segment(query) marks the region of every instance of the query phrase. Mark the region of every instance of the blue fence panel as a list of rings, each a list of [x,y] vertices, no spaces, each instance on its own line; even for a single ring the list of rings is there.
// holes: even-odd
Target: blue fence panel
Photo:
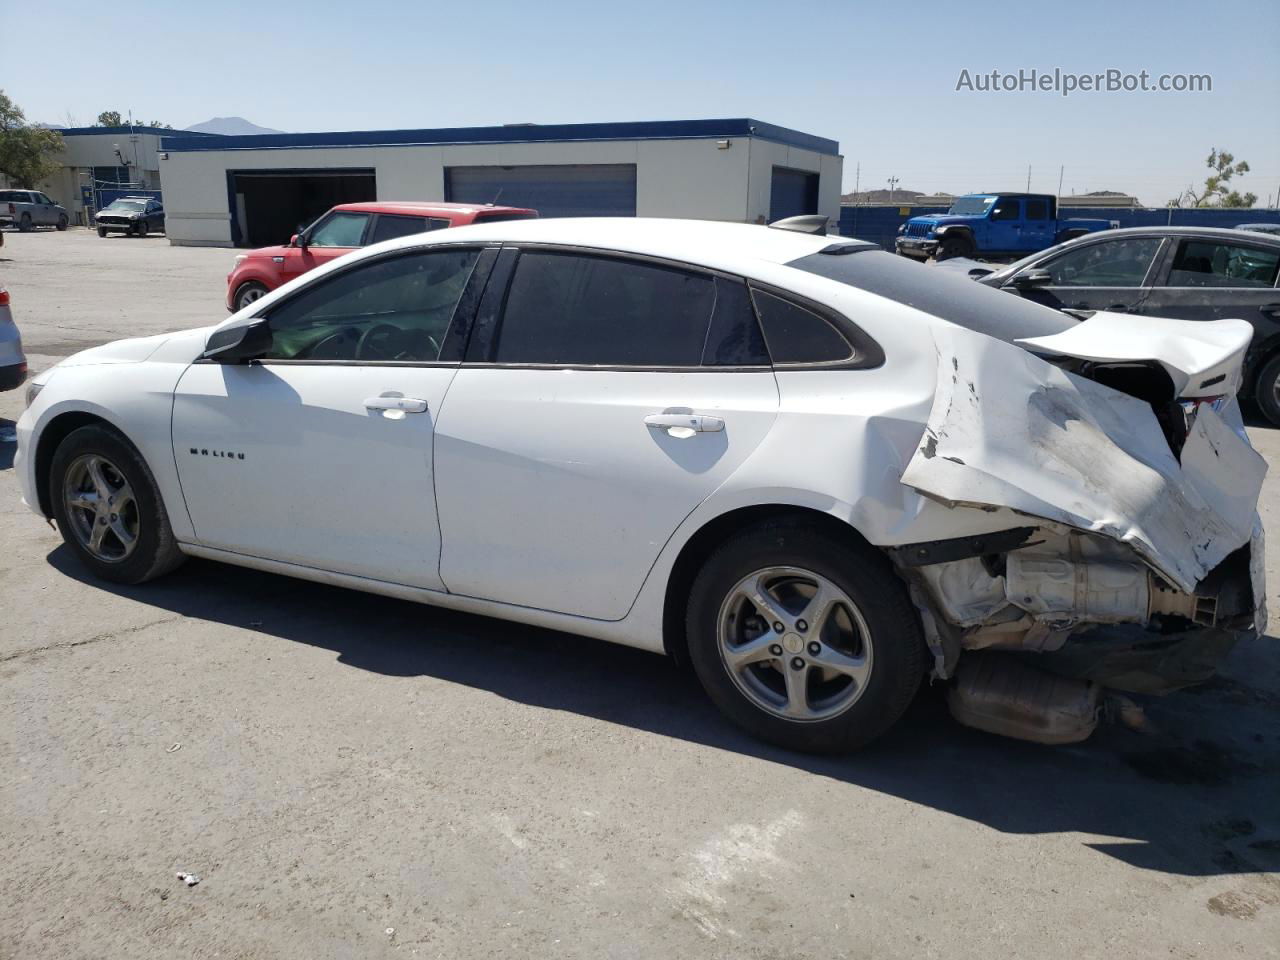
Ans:
[[[1060,209],[1060,217],[1114,220],[1118,227],[1161,226],[1167,225],[1233,228],[1244,223],[1280,223],[1280,209],[1253,208],[1249,209],[1183,208],[1113,208],[1068,207]],[[839,234],[876,243],[892,252],[899,226],[911,217],[946,212],[947,208],[938,206],[843,206],[836,229]]]

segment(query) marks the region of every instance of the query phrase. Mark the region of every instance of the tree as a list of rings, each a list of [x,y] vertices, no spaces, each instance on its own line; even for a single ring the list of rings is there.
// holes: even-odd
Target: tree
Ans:
[[[104,111],[99,114],[95,125],[98,126],[110,127],[123,125],[121,114],[117,111]]]
[[[1190,186],[1179,196],[1170,201],[1170,206],[1181,207],[1252,207],[1257,199],[1256,193],[1242,193],[1229,189],[1229,182],[1235,175],[1249,172],[1250,167],[1246,161],[1236,162],[1232,153],[1213,148],[1206,161],[1206,166],[1212,171],[1199,191]]]
[[[33,126],[27,123],[24,112],[0,89],[0,173],[19,187],[32,189],[59,169],[57,157],[63,148],[62,136],[56,131]]]

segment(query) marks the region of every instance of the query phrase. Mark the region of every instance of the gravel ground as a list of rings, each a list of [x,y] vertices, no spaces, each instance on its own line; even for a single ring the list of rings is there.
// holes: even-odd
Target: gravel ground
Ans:
[[[0,952],[0,957],[486,957],[981,958],[1280,957],[1280,675],[1273,636],[1235,650],[1221,678],[1200,689],[1146,702],[1155,733],[1106,728],[1085,745],[1048,749],[967,731],[951,721],[936,690],[924,690],[901,726],[869,751],[836,761],[792,755],[753,743],[722,722],[693,679],[659,657],[578,638],[202,562],[143,588],[121,588],[87,581],[52,530],[19,504],[10,443],[0,447]],[[90,344],[217,321],[231,251],[170,247],[163,238],[105,238],[75,230],[6,235],[0,264],[35,370]],[[1263,492],[1271,543],[1280,544],[1280,479]],[[1269,459],[1280,457],[1280,433],[1255,426],[1252,439]],[[0,394],[0,427],[20,413],[22,391]],[[203,878],[190,888],[174,877],[181,870]]]

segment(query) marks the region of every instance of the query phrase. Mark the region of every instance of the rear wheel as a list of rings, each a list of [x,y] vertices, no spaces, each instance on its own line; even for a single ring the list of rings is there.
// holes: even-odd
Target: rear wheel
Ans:
[[[91,425],[77,429],[67,436],[55,451],[50,472],[50,496],[58,529],[69,548],[86,568],[100,578],[119,583],[138,584],[174,569],[183,561],[152,473],[137,450],[120,435],[105,426]]]
[[[1268,360],[1259,372],[1255,387],[1255,399],[1262,413],[1272,425],[1280,426],[1280,353]]]
[[[24,212],[21,216],[19,222],[19,229],[23,232],[29,232],[34,229],[32,220],[29,213]]]
[[[236,311],[243,309],[253,302],[266,295],[267,289],[261,282],[251,281],[241,285],[234,296],[234,307]]]
[[[885,732],[904,713],[923,675],[925,647],[919,620],[905,589],[880,551],[853,543],[800,519],[756,524],[729,540],[707,561],[693,585],[686,623],[690,658],[703,685],[715,703],[730,719],[762,740],[804,752],[837,753],[859,748]]]

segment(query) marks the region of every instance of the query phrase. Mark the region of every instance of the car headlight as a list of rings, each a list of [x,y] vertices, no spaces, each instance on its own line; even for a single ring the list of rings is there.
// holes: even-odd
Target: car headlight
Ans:
[[[45,385],[44,383],[33,381],[27,383],[25,397],[25,403],[27,407],[31,406]]]
[[[898,227],[897,233],[901,234],[905,232],[907,225],[905,222]]]

